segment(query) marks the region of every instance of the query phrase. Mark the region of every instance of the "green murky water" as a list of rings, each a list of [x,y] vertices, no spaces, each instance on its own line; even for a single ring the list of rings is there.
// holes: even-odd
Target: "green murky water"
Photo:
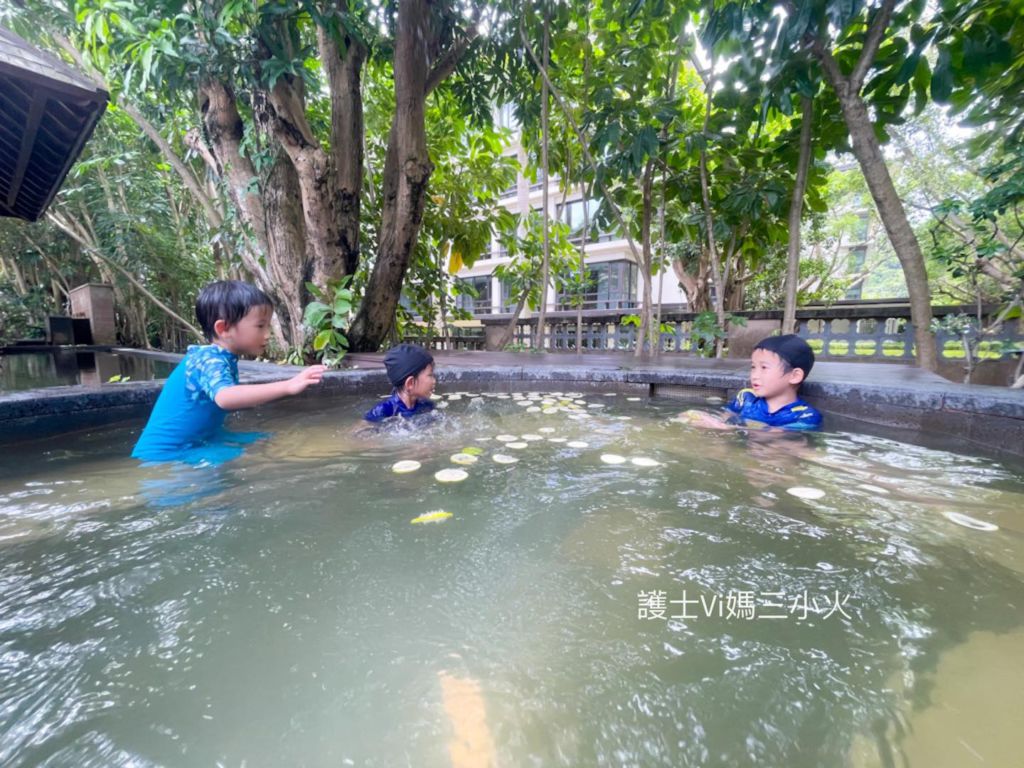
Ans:
[[[847,432],[776,444],[755,442],[735,434],[707,434],[670,420],[680,403],[585,393],[579,412],[536,413],[509,397],[458,397],[430,423],[362,433],[352,429],[373,397],[283,404],[238,419],[238,427],[274,432],[241,459],[219,468],[140,468],[126,457],[140,425],[3,447],[0,462],[0,764],[7,766],[673,766],[724,765],[946,766],[1019,764],[1017,732],[1024,719],[1024,471],[996,461]],[[464,483],[440,484],[432,476],[469,445],[483,450]],[[517,450],[492,439],[502,433],[543,437]],[[435,509],[454,513],[445,523],[410,525],[412,518]],[[953,511],[999,529],[970,530],[944,516]],[[824,498],[807,502],[786,492],[795,485],[820,489]],[[420,471],[396,476],[389,467],[406,458],[422,462]],[[497,452],[517,457],[515,465],[494,463]],[[628,459],[617,466],[601,462],[609,452]],[[634,457],[653,458],[658,466],[635,466]],[[582,449],[549,438],[586,441]]]

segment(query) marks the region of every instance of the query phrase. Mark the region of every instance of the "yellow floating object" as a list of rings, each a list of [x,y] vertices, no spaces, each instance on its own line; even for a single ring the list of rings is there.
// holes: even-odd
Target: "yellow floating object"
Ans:
[[[404,460],[395,463],[392,467],[392,471],[399,474],[404,473],[412,472],[420,469],[421,463],[414,460]]]
[[[411,520],[411,524],[419,524],[441,522],[453,517],[453,513],[441,510],[437,510],[419,515],[419,516]]]

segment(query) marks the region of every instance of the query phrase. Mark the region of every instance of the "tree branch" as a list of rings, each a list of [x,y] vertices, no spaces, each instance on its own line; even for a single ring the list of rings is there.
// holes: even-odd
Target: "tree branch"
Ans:
[[[866,75],[872,65],[892,16],[896,0],[884,0],[875,16],[868,31],[861,54],[849,78],[851,93],[859,93]]]
[[[216,207],[213,200],[205,192],[193,171],[182,161],[156,128],[135,106],[122,99],[115,102],[140,128],[145,135],[152,141],[177,174],[185,186],[200,204],[211,228],[216,229],[223,225],[223,215]],[[102,75],[86,63],[81,54],[65,35],[55,30],[49,30],[53,39],[77,65],[80,71],[96,85],[110,93],[112,92]]]
[[[466,31],[466,36],[455,43],[438,59],[428,75],[425,86],[425,93],[429,94],[442,82],[452,74],[461,59],[479,36],[479,32],[475,24]]]
[[[525,49],[546,82],[552,95],[565,115],[579,142],[582,154],[595,175],[599,176],[597,165],[590,153],[587,140],[578,125],[568,105],[557,88],[551,82],[530,45],[522,19],[520,19],[520,32]],[[620,228],[629,245],[631,253],[639,261],[639,252],[628,228],[625,223],[620,210],[612,198],[605,184],[602,180],[599,185],[602,193]]]
[[[187,328],[200,340],[205,340],[204,334],[193,325],[176,313],[156,297],[144,286],[126,269],[91,245],[62,217],[52,211],[48,211],[45,216],[59,228],[75,240],[81,248],[108,266],[113,267],[126,277],[138,290],[164,312]]]

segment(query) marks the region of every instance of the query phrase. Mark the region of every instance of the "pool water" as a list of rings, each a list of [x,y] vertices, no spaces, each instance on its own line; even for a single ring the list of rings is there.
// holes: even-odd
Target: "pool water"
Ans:
[[[0,393],[48,387],[82,384],[95,386],[109,382],[113,376],[124,380],[140,381],[167,378],[177,363],[154,359],[148,356],[109,352],[79,351],[61,348],[50,352],[24,352],[0,355]]]
[[[141,424],[24,443],[0,457],[0,766],[741,766],[1006,766],[1019,764],[1018,731],[1024,719],[1024,472],[1018,465],[843,431],[776,443],[732,433],[706,433],[670,419],[682,409],[678,401],[563,391],[557,395],[456,397],[435,419],[368,432],[355,427],[374,398],[308,398],[241,415],[236,427],[274,433],[240,459],[217,468],[140,467],[127,456]],[[440,484],[433,475],[467,446],[482,450],[463,483]],[[410,524],[416,516],[439,509],[453,513],[444,523]],[[401,459],[421,462],[419,471],[395,475],[390,467]],[[956,512],[996,530],[966,528],[945,515]],[[511,448],[494,437],[529,435],[525,448]],[[814,501],[787,492],[796,486],[824,492]],[[497,464],[494,453],[513,455],[518,463]],[[607,465],[603,454],[618,454],[628,461]]]

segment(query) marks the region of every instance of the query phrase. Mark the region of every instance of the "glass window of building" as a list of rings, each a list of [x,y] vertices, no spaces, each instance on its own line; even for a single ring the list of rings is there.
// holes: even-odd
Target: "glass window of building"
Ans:
[[[454,297],[456,307],[467,311],[474,315],[487,314],[491,313],[491,280],[490,276],[474,277],[458,279],[458,288],[460,292]]]
[[[624,260],[620,261],[598,263],[587,266],[587,282],[583,297],[583,310],[618,310],[635,308],[636,303],[635,299],[638,273],[637,266],[632,262]],[[559,295],[558,308],[562,310],[575,309],[568,294]]]
[[[585,221],[584,214],[584,205],[586,208],[586,219],[589,224],[588,242],[599,242],[616,238],[613,232],[598,231],[596,217],[601,204],[600,200],[596,199],[584,200],[580,199],[568,203],[564,206],[559,206],[558,214],[560,219],[568,225],[570,232],[570,241],[577,243],[581,241]]]

